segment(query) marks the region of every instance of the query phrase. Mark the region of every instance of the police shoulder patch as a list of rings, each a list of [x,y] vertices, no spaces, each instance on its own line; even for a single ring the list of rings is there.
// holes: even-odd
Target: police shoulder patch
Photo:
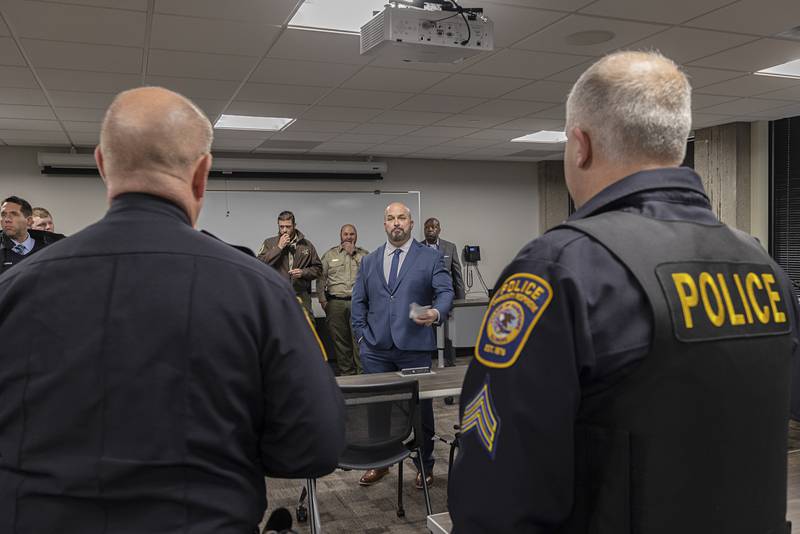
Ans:
[[[553,292],[549,283],[539,276],[527,273],[517,273],[507,279],[494,296],[484,317],[479,336],[475,346],[475,357],[481,364],[494,368],[506,368],[512,366],[517,360],[536,324],[553,298]]]
[[[477,394],[465,407],[461,422],[461,433],[465,436],[471,433],[475,433],[481,444],[493,460],[495,455],[497,438],[499,433],[500,420],[495,411],[490,388],[490,378],[488,373],[483,384]]]

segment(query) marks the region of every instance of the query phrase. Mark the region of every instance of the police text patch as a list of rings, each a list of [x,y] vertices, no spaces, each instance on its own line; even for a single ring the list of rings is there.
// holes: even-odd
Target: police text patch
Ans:
[[[465,407],[461,422],[461,431],[464,436],[472,432],[476,434],[481,444],[493,460],[495,454],[497,437],[499,433],[500,422],[495,412],[490,389],[490,379],[488,373],[484,382],[477,394]]]
[[[552,289],[546,281],[538,276],[526,273],[518,273],[509,277],[495,294],[484,317],[479,336],[475,348],[475,357],[484,365],[495,368],[504,368],[512,366],[518,358],[536,324],[552,299]]]
[[[656,268],[656,273],[668,301],[675,335],[678,339],[688,342],[759,335],[783,334],[790,330],[787,306],[787,296],[783,295],[772,267],[765,264],[699,261],[662,264]]]

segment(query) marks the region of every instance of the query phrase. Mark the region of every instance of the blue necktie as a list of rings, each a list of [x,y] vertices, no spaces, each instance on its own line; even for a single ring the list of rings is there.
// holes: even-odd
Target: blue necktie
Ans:
[[[25,246],[21,244],[16,244],[18,245],[14,246],[12,250],[16,253],[20,255],[26,255],[26,248]]]
[[[400,254],[402,253],[402,249],[397,249],[392,253],[393,257],[391,263],[389,277],[388,281],[388,285],[390,289],[394,289],[395,283],[396,285],[399,266]]]

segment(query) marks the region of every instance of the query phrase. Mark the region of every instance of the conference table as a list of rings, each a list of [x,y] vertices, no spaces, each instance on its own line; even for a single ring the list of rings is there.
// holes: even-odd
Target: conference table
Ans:
[[[464,378],[468,365],[457,365],[452,367],[434,368],[428,373],[409,375],[403,375],[399,372],[389,372],[336,377],[339,386],[356,385],[373,385],[402,380],[417,380],[419,384],[420,399],[433,399],[460,395]]]

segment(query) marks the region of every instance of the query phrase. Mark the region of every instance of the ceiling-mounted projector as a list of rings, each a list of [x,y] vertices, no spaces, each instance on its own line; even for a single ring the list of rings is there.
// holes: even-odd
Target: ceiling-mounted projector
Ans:
[[[493,23],[482,15],[482,9],[463,9],[457,6],[455,10],[438,10],[403,7],[394,3],[387,6],[361,27],[361,54],[406,62],[455,63],[484,51],[493,51]]]

